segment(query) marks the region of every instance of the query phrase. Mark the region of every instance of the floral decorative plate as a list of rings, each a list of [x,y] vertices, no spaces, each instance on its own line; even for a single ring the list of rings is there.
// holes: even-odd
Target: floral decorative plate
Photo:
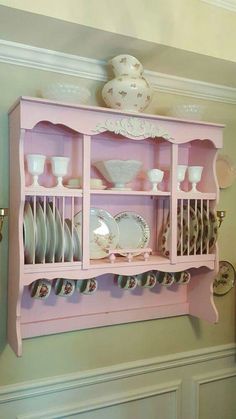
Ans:
[[[52,263],[54,259],[55,248],[56,242],[56,228],[55,221],[51,207],[47,201],[46,208],[46,222],[47,236],[46,253],[45,258],[46,262]]]
[[[219,154],[216,161],[216,173],[220,189],[221,188],[226,188],[231,186],[236,178],[236,169],[233,164],[231,160],[227,155],[223,155]]]
[[[207,212],[203,207],[203,212],[202,216],[203,226],[202,245],[202,253],[206,253],[207,249],[207,243],[209,243],[210,233],[210,224],[209,219],[207,213]]]
[[[117,214],[114,218],[118,226],[119,232],[119,239],[117,247],[121,249],[140,249],[147,247],[148,243],[150,239],[150,229],[148,224],[144,218],[140,215],[134,212],[125,211]],[[136,256],[140,254],[139,252],[133,254]],[[121,252],[118,253],[122,254]]]
[[[201,247],[203,236],[203,221],[200,209],[198,208],[197,209],[198,230],[198,233],[196,245],[196,251],[197,253],[201,252]]]
[[[211,250],[214,246],[217,240],[218,236],[218,221],[215,212],[212,210],[210,210],[209,213],[210,231],[209,246],[209,250]]]
[[[230,262],[226,261],[220,261],[219,264],[219,271],[217,276],[214,281],[213,286],[213,291],[215,295],[224,295],[229,292],[234,285],[236,276],[235,270],[233,266]]]
[[[189,247],[189,254],[191,254],[194,250],[195,246],[198,236],[198,221],[197,216],[194,210],[190,205],[189,207],[189,239],[187,236],[184,240],[188,243],[185,243],[188,249],[188,245]],[[188,207],[187,205],[183,205],[183,223],[184,223],[188,225]]]
[[[96,208],[90,208],[90,259],[98,259],[106,257],[109,249],[114,249],[117,247],[119,239],[119,229],[117,224],[115,220],[111,214],[105,210]],[[74,225],[78,232],[79,236],[80,242],[82,241],[82,210],[74,216]]]

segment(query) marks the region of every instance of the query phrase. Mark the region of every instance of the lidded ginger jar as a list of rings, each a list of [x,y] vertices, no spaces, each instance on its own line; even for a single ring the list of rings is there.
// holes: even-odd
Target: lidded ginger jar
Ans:
[[[147,107],[151,100],[152,96],[152,90],[147,81],[143,76],[143,66],[136,58],[130,55],[123,54],[115,57],[108,62],[112,67],[115,77],[104,85],[102,92],[102,96],[107,106],[113,108],[128,111],[142,112]]]

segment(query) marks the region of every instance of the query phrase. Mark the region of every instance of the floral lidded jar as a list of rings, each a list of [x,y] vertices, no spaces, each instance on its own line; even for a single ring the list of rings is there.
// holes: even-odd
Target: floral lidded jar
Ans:
[[[128,55],[119,55],[110,60],[109,63],[112,67],[116,77],[106,83],[102,90],[102,96],[107,106],[112,108],[129,111],[141,112],[147,107],[151,100],[152,96],[152,90],[147,81],[143,76],[143,69],[142,65],[135,57]]]

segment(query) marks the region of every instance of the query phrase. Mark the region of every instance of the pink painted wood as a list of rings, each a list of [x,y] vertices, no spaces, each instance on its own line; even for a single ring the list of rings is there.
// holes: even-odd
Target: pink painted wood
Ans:
[[[210,251],[204,251],[201,243],[200,251],[179,255],[177,251],[178,234],[177,215],[178,202],[186,203],[187,208],[200,208],[203,212],[203,206],[207,204],[207,211],[215,208],[219,194],[215,170],[216,151],[222,147],[222,136],[223,126],[206,122],[186,121],[167,117],[123,112],[110,109],[72,105],[41,99],[23,97],[18,100],[9,112],[10,132],[10,227],[8,340],[17,355],[22,355],[22,338],[106,325],[188,314],[214,322],[219,318],[213,300],[212,283],[218,268],[218,249],[216,244]],[[41,200],[45,218],[45,202],[52,202],[55,216],[55,207],[60,211],[64,231],[65,219],[70,218],[74,227],[74,215],[82,210],[82,257],[81,261],[65,260],[64,254],[61,261],[24,264],[23,215],[25,200],[32,201],[33,215],[36,221],[36,203]],[[150,226],[151,236],[145,255],[133,256],[135,249],[131,249],[127,258],[115,253],[115,249],[110,249],[111,262],[108,255],[102,259],[90,259],[89,243],[90,213],[91,206],[109,211],[113,216],[123,211],[133,211],[142,215]],[[90,190],[90,177],[101,177],[93,165],[94,161],[106,159],[137,159],[142,161],[142,169],[131,185],[132,191],[117,191],[109,189],[111,185],[103,178],[103,182],[107,189]],[[82,182],[80,189],[55,188],[55,179],[48,159],[43,173],[39,178],[40,187],[31,187],[31,176],[28,171],[25,155],[29,153],[39,153],[48,156],[66,156],[70,158],[68,173],[64,179],[65,184],[72,178],[80,178]],[[120,290],[115,279],[118,275],[137,275],[150,271],[177,272],[189,269],[192,278],[188,285],[173,284],[170,288],[158,284],[152,289],[138,287],[131,291]],[[98,281],[98,291],[90,296],[75,292],[69,299],[55,295],[54,280],[61,277],[76,280],[96,277]],[[191,191],[187,176],[181,186],[184,190],[177,192],[176,168],[178,164],[205,166],[197,194]],[[52,282],[53,287],[47,300],[38,300],[31,297],[28,285],[42,277]],[[152,192],[146,173],[149,168],[161,168],[165,173],[158,192]],[[160,250],[168,215],[170,220],[169,256],[164,256]],[[66,242],[64,234],[61,242]]]

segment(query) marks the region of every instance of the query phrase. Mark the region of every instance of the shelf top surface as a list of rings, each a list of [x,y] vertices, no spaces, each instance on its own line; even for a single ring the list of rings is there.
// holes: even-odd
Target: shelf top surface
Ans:
[[[101,112],[109,114],[118,115],[122,115],[125,117],[129,116],[132,117],[137,117],[142,118],[159,120],[166,121],[180,122],[181,123],[192,124],[210,126],[221,128],[225,128],[225,125],[211,122],[195,120],[175,118],[176,117],[162,115],[150,114],[135,112],[130,112],[98,106],[83,105],[65,102],[51,100],[42,98],[34,97],[21,96],[14,103],[9,110],[10,114],[20,103],[27,102],[50,105],[59,106],[84,110],[96,112]]]

